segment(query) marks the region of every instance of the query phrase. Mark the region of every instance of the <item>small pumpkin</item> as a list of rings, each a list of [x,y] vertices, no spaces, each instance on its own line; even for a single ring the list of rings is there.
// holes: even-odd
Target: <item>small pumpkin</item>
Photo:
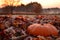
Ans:
[[[23,18],[23,16],[18,16],[14,19],[17,19],[22,20]]]
[[[5,25],[2,23],[0,23],[0,29],[3,29],[1,30],[5,29]]]
[[[19,22],[16,20],[14,20],[13,25],[16,27],[18,27]]]
[[[44,15],[38,15],[37,18],[40,19],[44,18]]]

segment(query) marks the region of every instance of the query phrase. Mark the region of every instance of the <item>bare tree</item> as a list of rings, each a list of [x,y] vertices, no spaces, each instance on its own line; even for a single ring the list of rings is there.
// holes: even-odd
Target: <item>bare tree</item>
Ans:
[[[13,13],[14,6],[18,6],[16,5],[21,1],[19,0],[4,0],[4,3],[8,5],[5,7],[4,6],[4,10],[7,14],[8,13],[14,14]]]

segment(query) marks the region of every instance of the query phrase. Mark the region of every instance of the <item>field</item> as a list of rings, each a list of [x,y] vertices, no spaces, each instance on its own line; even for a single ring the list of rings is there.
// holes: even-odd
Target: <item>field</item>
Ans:
[[[8,14],[8,15],[7,14],[3,14],[1,13],[1,15],[0,15],[0,30],[2,31],[0,32],[0,40],[60,40],[60,15],[57,14],[36,14],[36,13],[33,14],[33,13],[31,13],[29,14],[29,13],[27,13],[26,14],[24,13],[24,14],[21,13],[21,14],[20,13],[17,14],[17,13],[11,15],[11,14]],[[30,25],[33,25],[32,28],[31,27]],[[40,32],[39,30],[41,30]],[[34,28],[36,28],[34,29]],[[32,29],[30,30],[30,29]],[[4,36],[4,35],[6,35]],[[7,36],[9,36],[7,37]],[[36,23],[36,24],[35,24]],[[34,25],[33,24],[34,24]],[[48,27],[47,26],[48,26]],[[39,29],[40,28],[40,29]],[[37,31],[36,30],[37,30]],[[42,33],[42,34],[41,34]],[[3,37],[4,37],[4,38]],[[3,38],[3,39],[2,39]]]

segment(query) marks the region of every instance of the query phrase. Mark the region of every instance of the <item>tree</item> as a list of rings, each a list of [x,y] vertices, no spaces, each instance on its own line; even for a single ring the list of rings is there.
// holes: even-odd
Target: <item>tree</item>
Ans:
[[[4,13],[11,13],[11,15],[14,8],[13,6],[6,6],[2,8]]]
[[[19,0],[4,0],[4,2],[7,6],[3,8],[3,11],[7,12],[5,13],[9,13],[13,14],[13,12],[14,6],[18,6],[16,5],[21,1]]]
[[[42,8],[41,4],[40,4],[36,2],[32,2],[28,4],[27,5],[29,9],[29,6],[33,13],[34,12],[38,14],[42,12]]]
[[[41,13],[42,12],[42,8],[41,4],[39,4],[36,2],[34,2],[33,5],[34,9],[32,10],[36,13]]]

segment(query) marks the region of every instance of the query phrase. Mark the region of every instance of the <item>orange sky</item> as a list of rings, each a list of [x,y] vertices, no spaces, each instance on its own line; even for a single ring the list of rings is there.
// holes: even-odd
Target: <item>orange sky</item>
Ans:
[[[47,8],[58,7],[60,8],[60,0],[19,0],[21,1],[17,4],[21,4],[22,3],[26,5],[27,4],[31,2],[37,2],[41,4],[43,8]],[[0,7],[3,7],[1,5],[4,3],[3,0],[0,0]],[[15,2],[15,4],[16,4],[16,3]]]

